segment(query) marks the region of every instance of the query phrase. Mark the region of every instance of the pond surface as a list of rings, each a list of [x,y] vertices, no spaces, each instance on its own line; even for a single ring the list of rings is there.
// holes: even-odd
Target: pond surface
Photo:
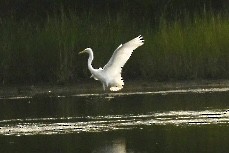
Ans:
[[[169,152],[173,153],[182,152],[223,152],[228,152],[229,148],[229,88],[213,88],[203,89],[199,88],[197,89],[156,91],[115,93],[103,94],[99,93],[93,94],[75,94],[67,95],[43,94],[32,96],[13,96],[0,98],[0,153],[12,152],[23,153],[116,153],[158,153]]]

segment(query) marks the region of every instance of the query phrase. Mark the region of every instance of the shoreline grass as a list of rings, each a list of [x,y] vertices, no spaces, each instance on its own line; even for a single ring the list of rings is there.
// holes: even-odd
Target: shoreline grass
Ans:
[[[24,83],[37,83],[44,82],[53,83],[76,82],[79,80],[87,80],[90,75],[87,69],[87,56],[78,56],[78,52],[86,47],[90,47],[94,50],[95,58],[93,64],[95,68],[101,67],[106,64],[115,49],[121,44],[133,38],[139,34],[143,35],[146,41],[144,45],[134,52],[133,56],[128,62],[124,68],[123,72],[124,78],[130,79],[138,79],[152,81],[207,79],[229,79],[229,19],[223,15],[214,15],[210,13],[205,16],[198,15],[191,18],[187,15],[182,19],[178,18],[172,21],[162,17],[158,23],[158,26],[153,25],[152,22],[147,20],[142,23],[136,21],[128,15],[118,15],[114,17],[109,15],[97,16],[90,14],[85,15],[84,18],[71,12],[67,16],[63,10],[60,16],[51,16],[42,24],[35,24],[28,21],[18,21],[13,18],[0,19],[0,76],[1,84]]]
[[[159,76],[163,79],[167,80],[170,79],[210,79],[215,79],[228,78],[229,76],[228,70],[229,66],[228,60],[229,58],[229,20],[226,18],[212,16],[210,19],[199,17],[195,17],[194,23],[189,20],[182,24],[181,21],[176,21],[172,23],[166,23],[166,21],[161,22],[159,27],[160,27],[156,34],[152,39],[153,45],[148,49],[152,51],[151,56],[156,56],[152,65],[154,68],[149,71],[154,71],[153,78]]]

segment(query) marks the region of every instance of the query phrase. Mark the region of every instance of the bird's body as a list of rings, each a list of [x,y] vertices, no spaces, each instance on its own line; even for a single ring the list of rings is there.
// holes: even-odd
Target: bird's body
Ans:
[[[144,41],[142,36],[139,36],[137,37],[122,45],[122,44],[115,50],[112,56],[108,62],[103,68],[95,69],[92,66],[92,62],[94,58],[92,49],[91,48],[87,48],[83,51],[79,53],[87,53],[89,54],[88,63],[88,68],[92,75],[90,76],[92,77],[96,80],[100,80],[103,85],[103,87],[104,91],[107,87],[110,87],[110,90],[113,91],[117,91],[122,89],[124,84],[124,82],[121,75],[122,69],[125,64],[130,57],[133,51],[134,50],[140,46],[143,45]]]

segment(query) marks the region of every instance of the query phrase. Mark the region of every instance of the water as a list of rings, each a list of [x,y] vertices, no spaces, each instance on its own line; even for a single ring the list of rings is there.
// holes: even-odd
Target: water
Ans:
[[[93,94],[73,94],[67,95],[43,94],[32,96],[13,96],[0,98],[0,153],[14,152],[21,153],[37,152],[64,153],[127,153],[176,152],[228,152],[229,146],[229,105],[228,101],[229,97],[229,88],[210,88],[206,89],[199,89],[177,90],[117,93],[103,94],[99,93]]]

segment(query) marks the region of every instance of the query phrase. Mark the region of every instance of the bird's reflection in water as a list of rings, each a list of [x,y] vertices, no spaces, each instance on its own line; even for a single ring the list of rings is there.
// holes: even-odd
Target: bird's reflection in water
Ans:
[[[93,153],[127,153],[126,150],[126,142],[124,138],[119,138],[121,139],[116,139],[103,145],[104,146],[101,146],[93,151]]]

